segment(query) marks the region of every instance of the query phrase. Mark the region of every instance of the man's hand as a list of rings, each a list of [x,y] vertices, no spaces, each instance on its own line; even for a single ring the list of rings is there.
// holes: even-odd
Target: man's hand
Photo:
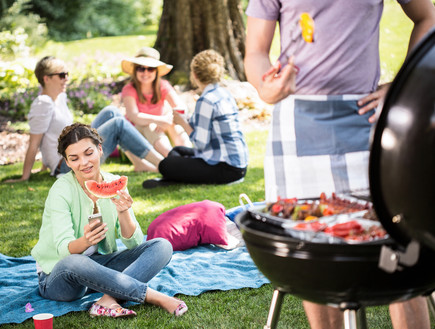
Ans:
[[[293,57],[290,57],[287,65],[281,70],[281,66],[280,62],[275,63],[262,77],[262,81],[259,87],[259,96],[266,102],[270,104],[274,104],[285,98],[291,94],[294,94],[296,87],[296,76],[299,70],[293,63]]]
[[[379,86],[379,87],[376,91],[360,99],[357,104],[361,107],[358,112],[361,116],[362,115],[372,110],[375,110],[379,105],[383,103],[386,93],[387,93],[390,86],[390,83],[389,83]],[[374,123],[376,120],[376,113],[369,118],[369,123]]]

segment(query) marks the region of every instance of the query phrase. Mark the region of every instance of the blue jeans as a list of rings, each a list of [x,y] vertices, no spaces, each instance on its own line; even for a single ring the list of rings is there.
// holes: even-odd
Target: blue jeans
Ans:
[[[57,168],[56,168],[55,172],[55,176],[57,176],[59,174],[63,174],[68,173],[71,169],[66,163],[64,158],[62,158],[62,160],[61,165]]]
[[[101,164],[105,161],[115,149],[119,145],[125,150],[129,151],[140,158],[145,158],[148,153],[153,147],[137,129],[127,120],[122,115],[116,106],[108,106],[101,110],[91,124],[91,127],[96,129],[103,140],[102,147],[103,151],[103,155],[101,159]],[[70,172],[70,168],[66,164],[64,158],[61,165],[54,174]]]
[[[108,106],[102,109],[90,125],[97,130],[103,140],[103,156],[101,160],[103,162],[115,149],[118,144],[125,150],[129,151],[140,158],[144,158],[153,147],[135,127],[127,120],[124,117],[120,112],[116,106]]]
[[[73,254],[66,257],[57,263],[50,274],[39,273],[39,291],[42,297],[58,301],[71,301],[81,298],[87,293],[94,291],[101,292],[121,301],[134,301],[142,304],[145,300],[148,282],[168,264],[172,256],[172,245],[166,240],[162,238],[157,238],[145,242],[134,248],[105,255],[97,254],[87,256],[80,254]]]

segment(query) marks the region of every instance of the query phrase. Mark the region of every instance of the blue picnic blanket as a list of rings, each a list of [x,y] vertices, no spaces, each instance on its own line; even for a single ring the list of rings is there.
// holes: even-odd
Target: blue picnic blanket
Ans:
[[[218,290],[222,291],[245,288],[257,288],[269,282],[257,269],[245,247],[238,248],[231,250],[225,250],[212,245],[204,245],[183,251],[174,252],[171,262],[155,277],[149,283],[150,287],[170,296],[180,294],[196,296],[207,291]],[[89,309],[93,302],[102,296],[100,292],[87,295],[80,299],[72,302],[58,302],[42,298],[38,291],[38,282],[35,265],[35,260],[30,256],[15,258],[0,254],[0,324],[11,323],[20,323],[38,313],[51,313],[56,317],[74,311],[81,311]],[[232,211],[227,212],[227,216],[232,220],[245,207],[238,207]],[[30,303],[34,311],[25,313],[27,303]],[[119,249],[125,248],[119,241]]]

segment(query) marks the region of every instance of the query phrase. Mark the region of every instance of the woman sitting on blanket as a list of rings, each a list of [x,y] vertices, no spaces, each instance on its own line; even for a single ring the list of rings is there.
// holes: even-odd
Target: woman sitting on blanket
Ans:
[[[184,314],[188,308],[183,301],[160,293],[149,288],[146,283],[157,274],[170,261],[172,254],[172,246],[167,240],[159,238],[143,242],[144,236],[131,208],[133,201],[127,190],[117,192],[118,196],[111,199],[99,199],[88,192],[84,185],[86,180],[94,180],[98,182],[115,180],[119,177],[100,170],[100,160],[103,154],[102,141],[96,130],[86,125],[76,123],[64,128],[58,140],[58,152],[62,155],[71,171],[57,180],[50,189],[45,205],[38,243],[32,250],[32,255],[36,261],[39,283],[39,290],[42,297],[59,301],[70,301],[81,298],[90,291],[96,291],[104,294],[89,310],[91,316],[124,317],[137,315],[134,311],[123,308],[119,305],[122,301],[145,302],[162,307],[168,312],[177,316]],[[101,212],[102,220],[88,223],[88,216]],[[118,251],[116,241],[119,237],[128,250]]]
[[[246,173],[248,161],[248,149],[239,123],[238,110],[234,97],[225,89],[219,85],[223,77],[225,69],[225,63],[223,57],[214,50],[206,50],[197,54],[192,60],[190,65],[191,71],[191,80],[193,84],[198,86],[202,93],[196,104],[194,112],[188,123],[179,113],[174,112],[174,122],[182,126],[190,136],[190,140],[194,144],[194,148],[180,146],[174,147],[165,159],[160,162],[158,169],[163,176],[161,180],[154,179],[144,181],[143,188],[150,188],[178,183],[209,184],[226,184],[243,179]]]
[[[66,65],[63,61],[52,56],[46,56],[37,63],[35,70],[35,74],[42,88],[42,92],[32,103],[29,114],[30,138],[24,162],[21,178],[6,180],[7,183],[25,181],[30,178],[37,153],[41,150],[43,166],[42,170],[49,168],[53,176],[66,173],[70,170],[56,150],[57,146],[57,139],[62,129],[73,122],[73,115],[68,107],[66,91],[69,73]],[[137,132],[133,125],[125,119],[116,107],[107,105],[96,117],[92,123],[92,127],[96,128],[104,140],[102,162],[111,154],[118,144],[126,151],[126,155],[132,160],[136,171],[152,171],[157,172],[157,166],[163,158],[141,134]]]

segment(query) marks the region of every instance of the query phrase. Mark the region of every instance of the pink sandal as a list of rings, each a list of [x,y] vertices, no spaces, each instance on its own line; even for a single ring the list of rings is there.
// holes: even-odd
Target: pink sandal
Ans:
[[[103,306],[96,303],[94,303],[91,307],[89,311],[91,317],[103,316],[115,318],[122,317],[130,317],[138,315],[134,311],[127,309],[123,308],[120,306],[116,308],[108,308]],[[114,304],[110,306],[117,305],[118,304]]]

